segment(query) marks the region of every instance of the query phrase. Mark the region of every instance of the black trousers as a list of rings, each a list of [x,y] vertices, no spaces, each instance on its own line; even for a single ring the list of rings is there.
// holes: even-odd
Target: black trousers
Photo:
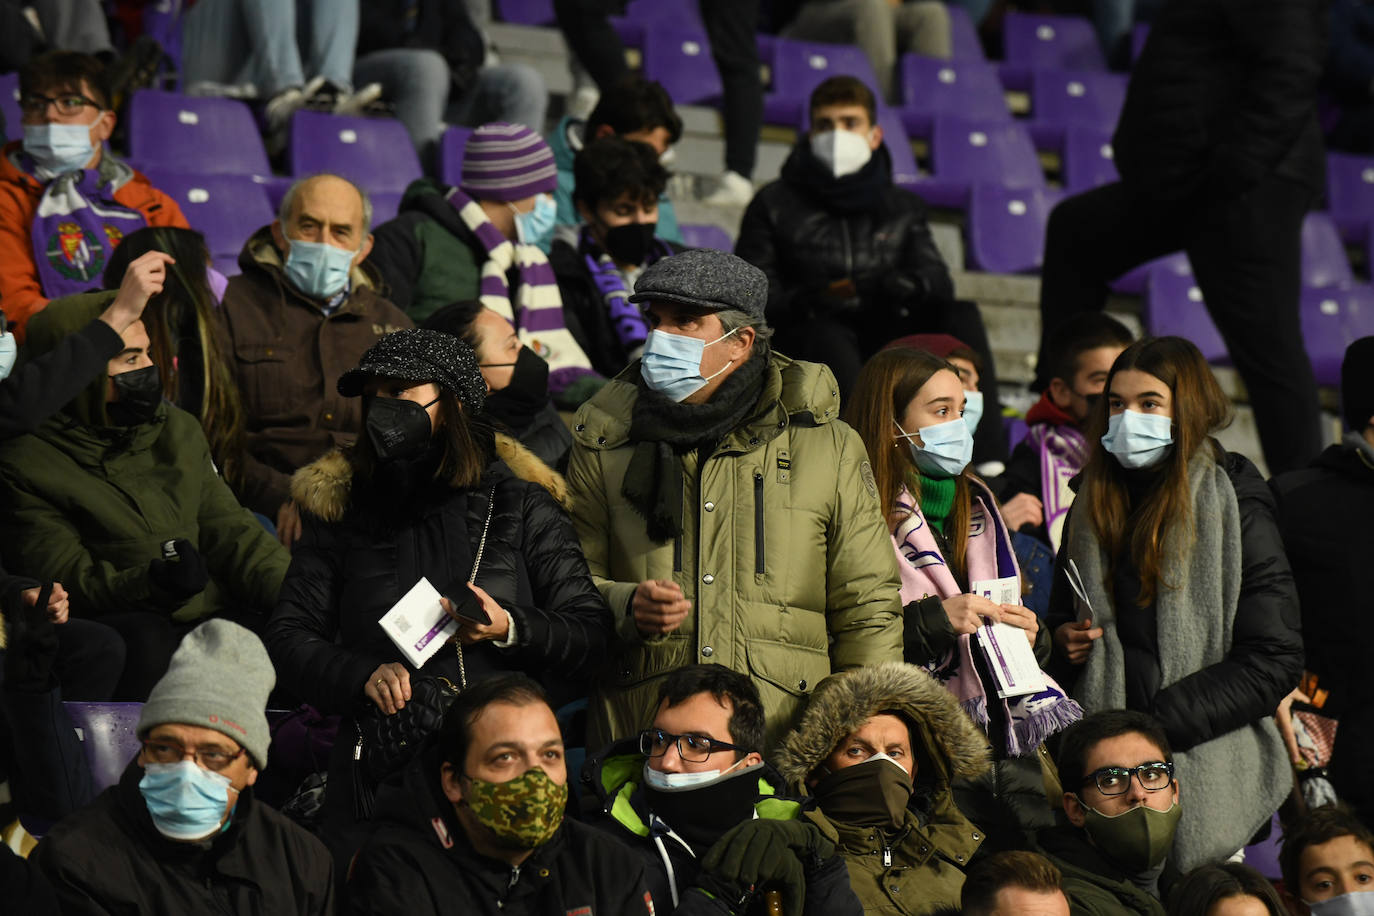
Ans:
[[[705,25],[714,61],[722,80],[726,168],[752,178],[763,111],[763,92],[755,31],[759,20],[759,0],[699,0],[701,17]],[[607,17],[623,13],[627,0],[555,0],[554,6],[559,27],[571,49],[599,87],[605,90],[627,74],[623,46]]]
[[[1041,389],[1048,384],[1047,342],[1079,313],[1102,310],[1111,280],[1145,262],[1182,249],[1187,253],[1208,310],[1247,389],[1265,457],[1271,475],[1305,466],[1321,449],[1320,417],[1315,380],[1303,343],[1299,315],[1302,221],[1314,194],[1299,182],[1272,176],[1237,199],[1190,204],[1164,204],[1119,182],[1065,199],[1052,211],[1047,232],[1040,305],[1042,325],[1037,381]]]

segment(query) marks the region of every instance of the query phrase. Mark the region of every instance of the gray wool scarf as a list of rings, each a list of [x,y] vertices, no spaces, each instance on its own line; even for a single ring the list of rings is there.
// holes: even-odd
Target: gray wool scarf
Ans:
[[[1228,654],[1242,582],[1241,525],[1235,491],[1225,471],[1205,449],[1190,461],[1189,472],[1195,539],[1189,546],[1185,531],[1172,530],[1165,539],[1165,556],[1186,556],[1186,562],[1169,565],[1155,602],[1161,685],[1164,689],[1200,670],[1222,661]],[[1293,780],[1287,754],[1271,716],[1174,755],[1182,813],[1171,857],[1184,872],[1202,864],[1224,859],[1243,847],[1288,795]],[[1076,563],[1092,608],[1093,623],[1104,631],[1083,667],[1073,694],[1087,712],[1126,707],[1124,656],[1117,629],[1118,615],[1136,612],[1136,607],[1116,609],[1108,576],[1108,559],[1082,506],[1070,521],[1065,554]],[[1079,600],[1078,619],[1090,616]]]

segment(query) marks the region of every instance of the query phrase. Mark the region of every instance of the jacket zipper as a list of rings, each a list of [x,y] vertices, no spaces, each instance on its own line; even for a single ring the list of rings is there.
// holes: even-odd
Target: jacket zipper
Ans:
[[[754,482],[755,538],[755,548],[756,558],[755,571],[757,575],[762,575],[765,571],[764,503],[763,474],[755,471],[753,478]]]

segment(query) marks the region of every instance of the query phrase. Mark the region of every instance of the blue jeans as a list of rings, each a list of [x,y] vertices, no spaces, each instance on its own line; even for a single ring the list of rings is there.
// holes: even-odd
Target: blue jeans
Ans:
[[[199,0],[184,16],[182,29],[183,47],[182,76],[185,87],[202,82],[254,86],[260,97],[268,98],[288,88],[300,86],[317,75],[345,90],[352,89],[352,67],[359,27],[359,0],[208,0]]]
[[[439,53],[430,50],[391,49],[368,54],[357,60],[353,71],[354,84],[382,83],[384,97],[395,105],[397,117],[406,127],[417,149],[424,158],[449,124],[475,126],[493,121],[504,121],[526,125],[538,133],[543,133],[548,97],[544,82],[536,70],[524,64],[504,64],[481,68],[475,85],[461,96],[452,98],[450,73],[447,63]]]

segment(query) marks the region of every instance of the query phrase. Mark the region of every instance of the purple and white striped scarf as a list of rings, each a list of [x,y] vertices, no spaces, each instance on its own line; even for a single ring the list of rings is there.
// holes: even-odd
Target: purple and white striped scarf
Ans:
[[[619,341],[629,359],[637,359],[646,340],[649,328],[646,320],[638,305],[627,302],[630,291],[626,289],[623,276],[608,253],[602,251],[595,241],[588,227],[584,226],[580,229],[578,250],[582,253],[591,277],[602,298]],[[656,239],[643,266],[646,267],[671,253],[660,240]]]
[[[582,376],[594,374],[588,358],[566,327],[561,298],[554,273],[544,254],[537,246],[513,243],[490,222],[479,204],[455,187],[448,192],[447,198],[467,227],[472,231],[486,251],[488,257],[482,266],[479,294],[482,303],[511,321],[521,341],[549,363],[549,392],[556,397]],[[519,277],[513,295],[508,277],[513,268]]]
[[[1088,458],[1088,445],[1082,434],[1071,426],[1037,422],[1029,428],[1028,437],[1040,456],[1041,494],[1044,513],[1044,523],[1048,533],[1051,547],[1058,553],[1062,540],[1063,526],[1074,497],[1068,482],[1081,471]]]

